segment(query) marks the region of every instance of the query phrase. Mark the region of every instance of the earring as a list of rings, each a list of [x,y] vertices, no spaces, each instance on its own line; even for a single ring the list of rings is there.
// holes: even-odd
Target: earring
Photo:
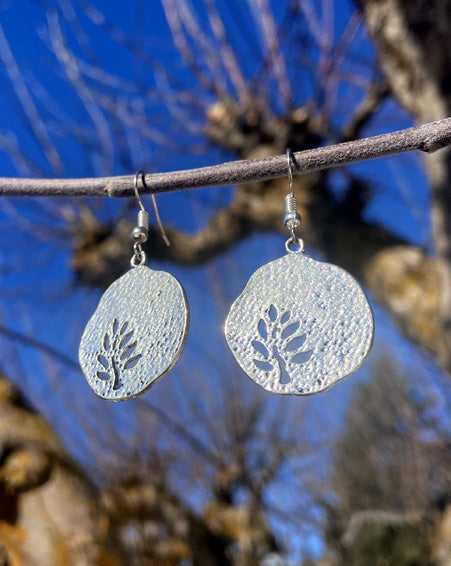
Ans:
[[[291,162],[294,157],[288,148],[287,153],[289,188],[290,192],[285,198],[285,210],[284,223],[291,234],[285,245],[286,255],[261,267],[252,275],[243,292],[232,305],[225,324],[225,336],[232,353],[243,370],[259,385],[269,392],[284,394],[307,395],[323,391],[356,371],[364,363],[371,349],[374,335],[374,320],[371,308],[363,290],[354,278],[344,270],[331,264],[318,262],[304,254],[304,242],[294,233],[301,221],[293,191]]]
[[[189,322],[189,312],[186,297],[182,287],[175,277],[163,271],[154,271],[146,267],[146,255],[141,246],[148,238],[149,215],[143,205],[138,192],[138,177],[145,184],[145,172],[137,171],[134,181],[135,194],[139,204],[138,225],[134,227],[131,236],[134,243],[134,253],[130,261],[132,268],[112,284],[104,293],[82,336],[79,351],[79,362],[88,382],[93,391],[102,398],[114,401],[129,399],[144,393],[172,368],[182,353],[187,338]]]

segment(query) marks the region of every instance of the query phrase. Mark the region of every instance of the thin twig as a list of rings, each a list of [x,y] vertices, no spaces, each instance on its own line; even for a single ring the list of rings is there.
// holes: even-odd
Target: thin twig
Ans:
[[[442,120],[395,132],[315,149],[295,153],[292,169],[294,174],[331,168],[355,162],[416,150],[432,153],[451,144],[451,117]],[[142,193],[154,194],[211,186],[227,185],[265,180],[287,176],[286,154],[260,159],[236,161],[202,168],[146,175]],[[64,197],[87,196],[132,197],[134,193],[133,183],[134,175],[112,177],[75,179],[34,179],[0,178],[0,196],[59,196]]]
[[[343,142],[355,140],[362,128],[371,120],[382,103],[390,94],[390,87],[386,81],[372,83],[360,103],[355,110],[348,124],[342,129],[340,142]]]
[[[12,52],[2,27],[0,25],[0,59],[3,63],[6,72],[10,80],[17,98],[19,101],[23,110],[23,114],[26,118],[29,129],[33,134],[43,151],[48,162],[55,171],[62,173],[64,169],[60,156],[49,135],[47,127],[36,106],[31,95],[21,72]]]

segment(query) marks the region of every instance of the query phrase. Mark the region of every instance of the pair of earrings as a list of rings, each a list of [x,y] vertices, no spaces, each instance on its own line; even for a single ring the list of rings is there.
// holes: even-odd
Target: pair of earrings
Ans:
[[[351,275],[339,267],[314,260],[304,254],[304,244],[295,231],[301,221],[293,191],[291,162],[293,158],[291,151],[287,150],[289,193],[285,198],[284,224],[291,234],[285,245],[288,254],[261,267],[252,275],[243,292],[232,305],[225,324],[226,340],[239,365],[256,383],[272,393],[306,395],[323,391],[356,371],[369,355],[374,335],[374,320],[370,305],[361,287]],[[135,193],[141,208],[138,215],[138,224],[133,230],[134,254],[131,260],[132,269],[112,284],[103,295],[82,336],[79,352],[80,363],[89,384],[97,395],[112,401],[132,398],[143,393],[172,368],[182,353],[188,334],[189,312],[185,294],[179,282],[170,274],[145,267],[146,257],[141,245],[147,240],[148,214],[144,209],[138,191],[139,171],[135,177]]]

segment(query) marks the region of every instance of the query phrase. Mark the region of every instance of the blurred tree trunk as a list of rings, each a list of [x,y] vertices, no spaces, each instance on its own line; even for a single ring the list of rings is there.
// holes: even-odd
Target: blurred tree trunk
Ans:
[[[85,476],[67,456],[64,449],[51,428],[42,417],[29,408],[12,384],[0,374],[0,564],[10,565],[43,566],[85,566],[105,565],[114,566],[120,564],[105,548],[112,548],[111,541],[107,545],[108,524],[96,504],[96,491]]]
[[[135,478],[107,487],[101,491],[92,485],[86,474],[71,460],[54,432],[44,419],[29,407],[9,380],[0,374],[0,564],[11,566],[178,566],[186,559],[194,566],[253,566],[277,548],[273,534],[267,525],[261,508],[234,504],[219,497],[213,498],[199,516],[163,483],[156,483],[151,476],[145,481]]]
[[[393,93],[401,104],[415,119],[418,124],[441,119],[451,114],[451,82],[449,76],[451,65],[451,0],[358,0],[362,7],[368,29],[377,49],[381,65]],[[434,241],[438,260],[439,286],[439,327],[441,335],[438,344],[438,357],[447,368],[451,366],[451,149],[446,148],[425,157],[426,166],[431,192],[431,215]]]

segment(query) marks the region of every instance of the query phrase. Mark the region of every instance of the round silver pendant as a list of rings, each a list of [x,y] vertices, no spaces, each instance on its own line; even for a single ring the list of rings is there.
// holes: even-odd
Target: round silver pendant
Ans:
[[[189,311],[184,291],[177,279],[165,272],[152,270],[145,266],[139,266],[132,269],[113,283],[104,293],[96,310],[86,326],[80,343],[79,354],[80,364],[90,386],[96,394],[105,399],[116,401],[132,398],[145,392],[172,368],[182,353],[187,338],[189,322]]]
[[[356,371],[365,361],[371,349],[374,335],[374,320],[372,311],[364,292],[355,279],[343,269],[333,265],[316,261],[302,253],[291,253],[259,268],[251,277],[245,289],[232,305],[226,321],[225,333],[228,344],[241,368],[259,385],[268,391],[280,394],[308,395],[325,390]]]

